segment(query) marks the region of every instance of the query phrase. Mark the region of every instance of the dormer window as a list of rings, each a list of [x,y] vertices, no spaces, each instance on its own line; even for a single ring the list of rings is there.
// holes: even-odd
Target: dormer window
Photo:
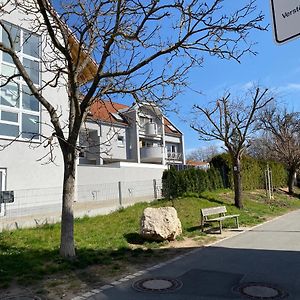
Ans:
[[[113,117],[113,118],[117,120],[117,121],[124,122],[124,120],[122,116],[117,113],[110,113]]]

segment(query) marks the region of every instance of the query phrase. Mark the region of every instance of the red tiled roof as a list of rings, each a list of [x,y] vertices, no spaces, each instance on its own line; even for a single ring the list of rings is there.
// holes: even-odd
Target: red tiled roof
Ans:
[[[171,134],[179,136],[181,136],[181,133],[172,125],[168,119],[164,118],[164,122],[165,132],[167,134]],[[168,126],[170,126],[174,127],[175,130],[173,130]]]
[[[186,163],[187,165],[194,166],[205,166],[209,164],[208,162],[199,161],[187,160]]]
[[[110,123],[115,123],[120,124],[127,125],[127,123],[125,119],[124,122],[120,121],[113,117],[114,116],[110,113],[115,113],[117,114],[119,109],[120,110],[126,108],[128,108],[128,106],[121,104],[109,101],[105,101],[97,100],[92,104],[90,108],[91,118],[95,120],[99,120]]]
[[[124,122],[120,121],[113,117],[114,116],[110,113],[116,113],[116,115],[118,111],[122,109],[129,108],[129,106],[122,104],[114,102],[109,101],[97,100],[92,104],[90,108],[91,118],[95,120],[100,120],[109,123],[113,123],[117,124],[128,125],[127,121],[124,118]],[[170,134],[178,136],[181,136],[181,133],[172,125],[168,119],[164,118],[165,132],[166,134]],[[173,130],[168,126],[173,126],[175,130]]]

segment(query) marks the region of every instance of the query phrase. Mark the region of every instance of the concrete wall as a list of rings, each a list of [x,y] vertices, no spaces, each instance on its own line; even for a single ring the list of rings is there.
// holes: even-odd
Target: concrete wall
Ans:
[[[121,162],[116,163],[108,165],[100,166],[86,166],[82,165],[78,166],[77,172],[78,184],[81,185],[88,185],[105,183],[109,183],[121,181],[141,181],[157,179],[161,179],[163,172],[167,167],[162,165],[144,164],[131,163]]]

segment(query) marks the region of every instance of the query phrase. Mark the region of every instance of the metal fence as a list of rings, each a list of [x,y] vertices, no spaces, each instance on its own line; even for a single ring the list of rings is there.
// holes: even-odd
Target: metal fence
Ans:
[[[161,198],[161,194],[162,184],[161,180],[154,179],[146,181],[126,181],[93,185],[78,185],[76,188],[76,196],[74,202],[74,211],[75,217],[81,217],[86,215],[91,216],[109,213],[123,207],[129,206],[139,202],[151,201],[155,199]],[[19,228],[36,226],[60,221],[61,208],[62,204],[62,187],[56,187],[58,188],[14,190],[14,203],[8,203],[0,204],[0,230],[7,229],[9,230]]]

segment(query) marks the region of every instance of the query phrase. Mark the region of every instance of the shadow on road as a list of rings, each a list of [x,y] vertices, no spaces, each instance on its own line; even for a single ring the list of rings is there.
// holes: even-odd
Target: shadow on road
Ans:
[[[208,247],[189,255],[177,261],[171,263],[157,270],[152,271],[142,276],[144,278],[156,278],[154,277],[176,279],[182,281],[183,287],[178,290],[171,293],[163,293],[163,299],[179,300],[184,299],[244,299],[239,290],[239,286],[248,283],[255,283],[265,286],[278,289],[284,296],[279,299],[284,299],[288,296],[289,300],[295,299],[300,299],[300,280],[299,276],[300,266],[300,255],[299,251],[279,251],[264,249],[245,249],[218,247]],[[121,287],[117,286],[104,291],[92,299],[120,299],[125,300],[138,299],[155,299],[160,295],[150,291],[142,293],[142,298],[140,292],[134,290],[131,286],[131,283],[141,278],[132,279],[132,282]]]

